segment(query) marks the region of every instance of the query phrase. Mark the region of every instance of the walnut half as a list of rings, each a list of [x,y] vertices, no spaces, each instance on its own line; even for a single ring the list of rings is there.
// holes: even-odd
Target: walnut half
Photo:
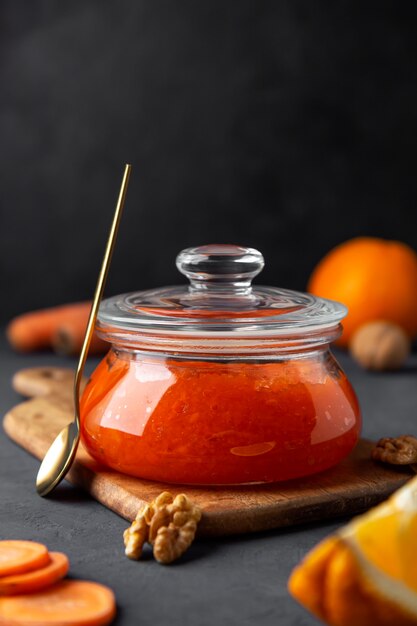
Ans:
[[[391,464],[400,465],[412,465],[417,464],[417,438],[410,435],[405,435],[395,438],[382,438],[377,443],[371,454],[372,458],[376,460]]]
[[[150,506],[146,505],[143,509],[139,511],[131,526],[125,530],[123,535],[125,547],[125,553],[130,559],[137,560],[141,557],[144,544],[148,541],[149,532],[149,528],[146,520],[149,515]]]
[[[140,510],[131,527],[125,530],[124,534],[125,552],[128,557],[134,559],[140,559],[145,541],[153,545],[154,557],[161,563],[167,564],[179,558],[188,548],[194,539],[198,523],[201,518],[201,510],[185,494],[179,494],[175,498],[168,492],[163,492],[153,501]]]

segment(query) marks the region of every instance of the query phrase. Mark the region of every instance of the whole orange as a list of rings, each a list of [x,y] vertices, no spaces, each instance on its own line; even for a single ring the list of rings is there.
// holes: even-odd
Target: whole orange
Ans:
[[[412,339],[417,335],[417,253],[407,245],[401,242],[368,237],[360,237],[344,242],[333,249],[321,260],[312,273],[308,285],[308,291],[315,295],[341,302],[347,306],[349,311],[343,323],[344,331],[337,343],[342,346],[346,346],[354,332],[364,323],[376,320],[384,320],[396,323],[402,327]]]

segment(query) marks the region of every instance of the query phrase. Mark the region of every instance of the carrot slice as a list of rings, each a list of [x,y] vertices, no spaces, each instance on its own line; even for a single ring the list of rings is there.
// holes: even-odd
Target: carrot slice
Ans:
[[[50,552],[50,563],[44,567],[22,574],[12,576],[8,576],[0,578],[0,596],[5,595],[15,595],[27,593],[31,593],[50,586],[57,581],[62,578],[67,574],[69,567],[69,560],[65,554],[57,552]]]
[[[43,567],[49,563],[50,559],[47,548],[42,544],[31,541],[17,540],[4,540],[0,542],[0,576],[6,576],[28,572],[38,568]]]
[[[106,626],[112,621],[116,613],[116,606],[113,592],[103,585],[93,582],[78,580],[63,580],[48,588],[31,594],[0,598],[0,625],[39,626]]]

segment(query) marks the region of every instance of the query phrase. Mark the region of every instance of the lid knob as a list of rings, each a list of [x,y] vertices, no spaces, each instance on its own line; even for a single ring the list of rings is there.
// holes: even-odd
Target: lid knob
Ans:
[[[251,281],[264,268],[264,260],[262,255],[258,250],[227,244],[213,244],[185,249],[178,254],[176,261],[177,267],[181,273],[188,277],[191,283],[190,290],[197,290],[208,289],[219,291],[247,291],[251,289]]]

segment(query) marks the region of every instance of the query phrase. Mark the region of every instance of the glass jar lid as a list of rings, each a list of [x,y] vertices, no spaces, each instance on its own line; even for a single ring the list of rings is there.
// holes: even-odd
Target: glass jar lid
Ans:
[[[311,333],[322,334],[339,328],[339,322],[348,312],[344,305],[309,294],[275,287],[252,285],[252,280],[264,268],[264,258],[258,250],[232,245],[206,245],[184,250],[177,256],[176,263],[178,270],[189,279],[189,284],[141,291],[112,297],[103,301],[98,314],[98,328],[101,336],[111,341],[114,333],[124,336],[131,342],[134,334],[167,334],[172,338],[196,336],[203,338],[281,337],[286,336],[294,337]]]

